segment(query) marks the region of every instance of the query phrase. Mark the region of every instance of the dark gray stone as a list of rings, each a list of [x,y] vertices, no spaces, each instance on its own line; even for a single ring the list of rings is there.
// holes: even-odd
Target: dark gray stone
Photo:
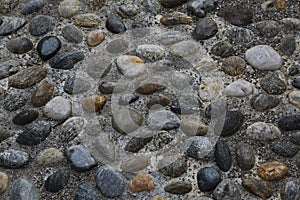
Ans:
[[[26,15],[31,14],[35,12],[37,12],[44,7],[46,3],[45,0],[31,0],[29,1],[23,5],[23,6],[21,10],[21,14]]]
[[[28,100],[27,97],[24,96],[20,94],[12,94],[14,95],[10,95],[5,98],[2,104],[4,109],[10,111],[14,111],[24,106]]]
[[[18,67],[19,63],[17,61],[11,60],[9,60],[0,64],[0,80],[8,77],[18,72]]]
[[[219,167],[219,169],[225,172],[229,171],[232,165],[232,159],[231,152],[228,146],[224,141],[220,140],[216,143],[214,155],[215,155],[215,159],[218,167]]]
[[[277,21],[271,20],[263,20],[265,21],[261,21],[255,24],[255,26],[260,36],[268,38],[272,38],[276,36],[280,31],[280,25]]]
[[[6,43],[6,48],[12,53],[19,54],[23,54],[28,52],[32,50],[33,48],[33,44],[31,40],[25,37],[19,37],[11,40]]]
[[[176,158],[174,157],[167,157],[169,158],[165,158],[159,161],[157,167],[160,173],[161,173],[166,176],[168,176],[174,178],[178,177],[187,172],[187,162],[185,158],[183,157]]]
[[[232,45],[228,42],[224,41],[219,41],[221,42],[217,42],[213,47],[212,46],[211,53],[217,56],[219,56],[223,58],[231,56],[234,54],[234,50]]]
[[[153,112],[149,114],[147,121],[148,125],[151,130],[170,130],[178,128],[180,125],[180,120],[175,114],[170,111],[166,110],[161,110],[157,111],[153,111]]]
[[[70,171],[68,170],[62,170],[62,169],[57,171],[48,177],[45,182],[44,186],[46,190],[46,191],[55,193],[63,189],[68,183],[70,175]]]
[[[163,6],[163,7],[168,8],[174,8],[180,6],[188,1],[189,0],[162,0],[160,1]]]
[[[300,89],[300,77],[299,76],[295,78],[294,78],[292,82],[292,86],[296,88]]]
[[[55,26],[55,22],[52,17],[41,15],[39,15],[35,17],[30,21],[29,28],[29,32],[34,36],[40,36],[44,35],[49,32],[53,30]]]
[[[198,21],[194,30],[192,34],[193,38],[196,40],[205,40],[210,38],[214,36],[218,31],[218,27],[216,23],[213,19],[209,18],[203,18]]]
[[[300,115],[292,115],[288,116],[284,116],[280,118],[278,124],[280,129],[285,130],[283,131],[287,131],[300,130]]]
[[[252,146],[249,145],[244,143],[238,143],[236,147],[236,159],[238,164],[242,170],[249,170],[253,168],[255,164],[255,153],[252,147]]]
[[[254,33],[250,30],[245,28],[235,27],[231,27],[233,28],[229,28],[226,32],[228,37],[229,37],[230,41],[234,43],[235,44],[239,44],[248,43],[252,41]]]
[[[200,17],[205,17],[206,13],[207,12],[215,10],[217,7],[217,1],[213,0],[197,0],[190,2],[187,7],[187,9],[195,15],[195,16]]]
[[[284,54],[289,56],[293,54],[296,49],[296,41],[294,36],[287,36],[283,38],[281,42],[281,50]]]
[[[253,13],[251,9],[245,8],[245,7],[241,5],[236,5],[238,6],[226,6],[220,9],[217,15],[223,18],[230,23],[234,25],[240,26],[244,26],[249,24],[252,23],[253,17]]]
[[[106,24],[106,28],[111,32],[117,34],[125,32],[127,29],[122,19],[115,15],[109,15],[107,18]]]
[[[179,181],[174,182],[170,183],[164,187],[164,190],[167,192],[172,194],[183,195],[190,192],[192,189],[192,184],[190,183]]]
[[[281,194],[280,196],[282,200],[295,200],[300,199],[300,183],[299,179],[297,180],[290,180],[286,183],[281,192]]]
[[[12,122],[15,124],[20,125],[24,125],[28,124],[32,122],[36,119],[38,118],[39,114],[39,112],[35,110],[26,110],[24,111],[23,111],[19,113],[13,118]]]
[[[210,141],[207,137],[199,136],[193,136],[195,137],[190,137],[187,141],[187,149],[185,153],[186,156],[194,158],[199,160],[203,158],[208,155],[211,151],[213,147],[211,142]]]
[[[125,91],[127,88],[127,84],[125,83],[116,82],[112,81],[101,81],[99,84],[99,88],[98,86],[99,91],[103,94],[110,94],[114,93],[114,94]]]
[[[74,43],[78,43],[82,42],[83,38],[83,33],[80,29],[73,25],[68,25],[64,27],[63,26],[62,33],[63,37],[69,42]]]
[[[253,109],[260,112],[263,112],[276,107],[279,105],[280,101],[280,99],[276,98],[276,97],[261,93],[262,94],[258,94],[252,97],[250,101],[250,104]]]
[[[85,57],[83,52],[70,52],[72,53],[61,54],[54,57],[49,60],[49,64],[52,68],[57,69],[68,70],[74,68],[74,65],[79,62],[83,60],[84,60]]]
[[[84,146],[80,145],[76,145],[71,147],[66,150],[66,155],[68,159],[72,164],[73,167],[78,171],[87,171],[91,169],[97,165],[97,163],[93,156],[90,153]]]
[[[126,145],[124,149],[124,150],[129,152],[136,153],[149,143],[152,141],[152,137],[135,137],[131,139]]]
[[[6,150],[0,153],[0,166],[5,168],[14,169],[21,168],[25,166],[29,163],[30,159],[30,155],[27,152],[11,149],[7,150]]]
[[[238,185],[231,180],[227,179],[225,179],[216,187],[213,193],[213,196],[215,200],[242,200],[241,193],[241,192]]]
[[[269,183],[262,180],[258,178],[250,177],[248,178],[244,178],[242,179],[242,183],[243,187],[247,189],[249,191],[257,196],[258,196],[263,199],[267,199],[271,197],[273,194],[272,188],[270,184]]]
[[[276,142],[271,145],[271,147],[270,147],[273,152],[281,156],[286,157],[292,157],[297,154],[297,153],[300,149],[300,147],[299,146],[294,144],[290,142],[280,141],[281,142]]]
[[[221,134],[221,136],[226,137],[234,135],[240,128],[243,124],[244,120],[244,115],[239,111],[227,111],[226,114],[226,116],[223,128]]]
[[[261,84],[261,88],[269,94],[274,95],[279,95],[285,92],[287,88],[287,87],[284,81],[281,79],[273,75],[262,79],[260,83]]]
[[[95,189],[89,185],[85,184],[81,184],[76,191],[75,195],[75,199],[73,200],[100,200],[100,198]]]
[[[16,32],[20,29],[26,24],[26,20],[22,18],[12,17],[14,18],[10,18],[3,22],[1,26],[0,27],[0,36],[6,36],[12,34]]]
[[[38,190],[35,185],[28,180],[24,178],[19,178],[21,179],[17,179],[12,185],[9,194],[9,200],[38,200],[39,198]]]
[[[214,190],[221,181],[222,180],[219,172],[215,169],[211,167],[206,167],[201,169],[200,169],[197,174],[197,180],[198,186],[201,191],[208,192]]]
[[[37,46],[37,51],[41,59],[45,61],[45,60],[49,60],[51,58],[56,55],[61,48],[62,44],[60,40],[55,36],[47,36],[43,38],[39,41],[39,42]]]

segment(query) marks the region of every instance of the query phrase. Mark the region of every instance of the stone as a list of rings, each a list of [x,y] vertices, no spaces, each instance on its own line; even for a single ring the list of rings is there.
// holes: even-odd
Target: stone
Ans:
[[[31,101],[31,102],[34,107],[39,107],[44,105],[50,100],[52,96],[54,91],[54,86],[50,83],[46,82],[41,85],[35,90],[32,92]]]
[[[282,59],[280,55],[271,47],[267,45],[258,45],[256,46],[251,48],[246,51],[245,56],[246,59],[249,63],[251,65],[255,68],[259,70],[266,71],[271,71],[280,69],[282,65]]]
[[[82,27],[93,28],[97,28],[100,24],[100,20],[98,15],[91,13],[84,13],[86,14],[81,14],[77,15],[74,17],[75,21],[75,25]]]
[[[37,163],[42,166],[45,167],[52,167],[61,164],[65,159],[64,153],[59,150],[55,148],[47,148],[49,149],[45,149],[38,154],[37,159]]]
[[[106,46],[106,50],[110,53],[116,54],[125,52],[127,49],[129,45],[129,44],[126,40],[122,39],[116,39],[112,41]]]
[[[154,188],[154,183],[151,177],[146,173],[139,173],[132,178],[129,184],[130,188],[133,192],[140,192],[148,190],[153,190]]]
[[[90,47],[95,47],[97,46],[104,41],[105,37],[106,36],[98,31],[92,31],[90,32],[89,32],[86,38],[86,41],[87,45],[92,46]]]
[[[164,190],[169,193],[171,194],[182,195],[189,193],[192,189],[192,184],[190,183],[185,182],[181,181],[178,181],[170,183],[164,187]]]
[[[158,92],[165,89],[165,86],[155,83],[145,83],[147,84],[140,85],[140,86],[136,88],[136,92],[138,92],[140,94],[147,95],[152,94],[156,92]]]
[[[22,107],[26,104],[27,100],[27,98],[26,97],[19,94],[12,94],[14,95],[10,95],[5,98],[2,105],[4,109],[10,111],[14,111]]]
[[[41,59],[44,61],[48,60],[56,55],[61,48],[62,44],[60,40],[55,36],[47,36],[43,38],[42,38],[39,42],[37,46],[37,51]]]
[[[105,104],[107,100],[108,99],[104,96],[89,96],[91,97],[87,97],[82,100],[82,107],[84,110],[85,111],[89,113],[95,112],[99,112],[103,107]]]
[[[264,37],[267,38],[272,38],[276,36],[280,31],[280,25],[277,21],[271,20],[262,20],[264,21],[257,22],[255,25],[257,32],[258,30],[259,35]]]
[[[267,181],[278,180],[282,179],[288,171],[288,167],[283,163],[276,161],[272,161],[274,162],[267,162],[262,164],[258,167],[257,172],[258,176]]]
[[[175,71],[176,72],[172,73],[171,80],[171,84],[178,89],[183,90],[188,87],[191,86],[192,82],[192,77],[186,74],[181,72]],[[197,98],[196,96],[183,94],[180,97],[179,101],[183,100],[181,99],[185,100],[186,99],[182,97],[193,97]],[[179,46],[181,46],[182,45],[178,45],[178,52],[174,52],[173,50],[173,53],[179,53]],[[188,47],[189,42],[187,42],[186,44]],[[176,44],[180,44],[182,42],[180,42]],[[172,45],[171,49],[173,47]],[[176,46],[175,49],[177,48]],[[177,51],[176,49],[175,51]],[[190,51],[189,53],[191,53]],[[182,102],[181,103],[182,105]]]
[[[123,176],[119,173],[115,171],[112,167],[106,165],[99,167],[98,172],[96,178],[96,183],[98,188],[104,196],[110,198],[114,198],[120,196],[124,192],[125,188],[125,182]]]
[[[55,193],[61,190],[65,187],[67,186],[70,176],[70,171],[68,170],[61,169],[59,170],[58,170],[54,173],[49,176],[46,180],[44,186],[45,190],[49,192]]]
[[[294,179],[287,181],[285,185],[284,185],[280,194],[281,199],[284,200],[295,200],[300,198],[300,184],[299,180],[292,180]]]
[[[90,9],[94,10],[94,11],[98,10],[104,6],[106,2],[106,0],[84,0],[85,4],[89,5]]]
[[[31,34],[31,35],[36,36],[40,36],[44,35],[49,32],[53,30],[55,26],[55,22],[54,19],[48,16],[41,15],[37,15],[39,16],[36,16],[31,20],[29,25],[29,29],[28,29]]]
[[[62,28],[62,35],[68,42],[75,43],[81,43],[83,39],[83,33],[80,29],[73,25],[67,25]]]
[[[217,56],[219,56],[223,58],[231,56],[234,54],[234,50],[232,45],[229,42],[225,41],[220,41],[213,45],[211,49],[211,53]],[[226,66],[225,64],[223,63],[224,66]],[[230,59],[229,61],[231,61]],[[230,62],[229,63],[230,65]]]
[[[120,167],[122,171],[130,173],[135,172],[137,172],[146,168],[150,165],[151,161],[149,157],[145,156],[135,156],[133,157],[122,162],[122,163]]]
[[[39,199],[39,195],[38,190],[34,184],[30,181],[25,178],[20,178],[13,182],[9,194],[9,200],[37,200]]]
[[[220,82],[211,78],[206,78],[201,81],[201,84],[198,89],[199,97],[202,101],[207,102],[212,100],[219,96],[222,89],[222,86]]]
[[[20,13],[23,15],[27,15],[38,12],[40,10],[44,7],[46,3],[45,0],[31,0],[29,1],[23,5],[23,6]]]
[[[221,170],[225,172],[229,171],[231,167],[233,162],[231,152],[228,145],[223,141],[222,140],[218,140],[215,146],[215,149],[214,154],[217,165],[219,168]]]
[[[152,141],[152,137],[133,137],[126,145],[124,149],[124,150],[129,152],[136,153],[141,150],[145,146]]]
[[[0,4],[0,13],[1,15],[10,13],[10,12],[16,8],[19,3],[19,0],[3,0],[5,1],[1,1]]]
[[[298,89],[300,89],[300,76],[299,76],[295,78],[294,78],[292,82],[292,86]]]
[[[68,70],[74,68],[75,65],[79,62],[83,60],[84,60],[85,57],[83,52],[79,52],[75,51],[75,52],[66,53],[57,55],[52,58],[49,60],[49,64],[52,68],[57,69]]]
[[[127,94],[129,93],[121,95],[118,101],[119,105],[124,105],[122,106],[128,105],[138,100],[139,99],[139,95],[133,94]]]
[[[39,114],[39,112],[35,110],[25,110],[19,113],[13,118],[12,122],[17,125],[24,125],[28,124],[32,122],[36,119],[38,118]]]
[[[77,14],[80,11],[81,7],[81,2],[78,0],[65,0],[60,2],[58,7],[58,11],[61,16],[65,18],[70,18]]]
[[[1,26],[0,27],[0,36],[5,36],[10,35],[16,32],[22,28],[26,23],[26,20],[22,18],[14,17],[12,17],[3,22]],[[1,8],[0,10],[2,10]]]
[[[153,197],[152,200],[165,200],[165,198],[161,197],[163,196],[157,195]]]
[[[122,92],[126,90],[128,85],[127,83],[118,82],[108,81],[101,81],[99,84],[98,90],[103,94],[114,94]]]
[[[6,48],[12,53],[17,54],[24,54],[32,50],[33,48],[33,44],[31,40],[25,37],[19,37],[8,41],[6,44]]]
[[[158,111],[154,111],[149,114],[147,121],[148,127],[152,130],[170,130],[178,128],[180,125],[180,120],[175,114],[170,111],[166,110],[160,110]]]
[[[194,41],[189,40],[185,40],[177,43],[173,45],[169,48],[170,52],[171,53],[176,56],[181,57],[187,57],[196,54],[199,49],[198,43]]]
[[[243,80],[238,80],[230,84],[226,87],[224,91],[227,96],[236,97],[244,97],[249,95],[253,93],[253,89],[254,87],[250,82]]]
[[[287,116],[282,116],[279,120],[278,125],[281,130],[286,131],[300,130],[300,115],[291,115]]]
[[[44,115],[49,118],[54,120],[58,120],[58,121],[67,119],[70,115],[72,111],[72,106],[70,101],[61,96],[57,96],[50,100],[45,106],[43,110]]]
[[[241,142],[237,144],[236,149],[236,159],[239,166],[242,170],[249,170],[253,168],[255,164],[255,153],[253,147],[247,144]]]
[[[260,112],[263,112],[276,107],[279,105],[280,101],[280,99],[273,96],[262,93],[261,93],[252,97],[250,101],[250,104],[252,108],[253,109]]]
[[[243,124],[244,120],[244,115],[239,111],[227,111],[226,114],[225,120],[221,134],[221,136],[226,137],[232,136],[233,135],[237,132],[238,132],[240,128]]]
[[[167,157],[158,161],[157,167],[159,172],[164,175],[173,178],[179,177],[183,174],[187,172],[187,162],[185,158],[180,156],[175,156],[173,157]]]
[[[191,136],[203,136],[208,133],[209,127],[209,126],[202,122],[198,119],[189,118],[187,119],[182,119],[181,122],[180,128],[186,135]]]
[[[153,141],[152,139],[153,145],[154,145],[156,149],[159,149],[163,148],[168,144],[174,139],[174,135],[173,135],[166,131],[158,131],[153,137]]]
[[[0,166],[6,168],[11,169],[15,169],[22,168],[28,164],[30,160],[30,155],[26,152],[18,150],[12,149],[8,149],[10,150],[6,150],[0,153]]]
[[[162,7],[159,0],[143,0],[143,4],[146,11],[151,13],[154,14],[158,14],[162,9]]]
[[[117,14],[123,18],[130,18],[136,16],[139,12],[139,7],[137,5],[133,4],[124,4],[126,5],[122,5],[116,8],[116,10]]]
[[[226,32],[226,34],[232,43],[236,44],[240,44],[249,43],[253,40],[254,34],[252,31],[246,28],[236,27],[231,27],[233,28],[229,28]]]
[[[80,171],[88,171],[97,165],[97,163],[95,159],[85,147],[81,145],[70,146],[66,151],[66,155],[68,159],[72,164],[75,170]]]
[[[288,98],[290,103],[295,106],[295,107],[300,108],[300,91],[296,91],[298,90],[294,91],[293,91],[288,94]]]
[[[213,145],[210,140],[206,137],[202,136],[196,136],[188,138],[187,143],[187,149],[185,153],[186,156],[199,160],[203,158],[209,154],[212,151]]]
[[[64,88],[63,87],[65,93],[72,95],[77,94],[81,94],[86,92],[90,90],[91,89],[91,85],[90,82],[83,78],[74,76],[71,76],[65,81]]]
[[[298,167],[299,170],[300,168],[300,154],[297,154],[297,156],[295,156],[295,160],[297,160],[295,162],[297,167]]]
[[[205,17],[205,16],[207,12],[215,10],[217,7],[217,1],[213,0],[194,0],[187,5],[187,9],[191,12],[196,16],[202,18],[200,17]]]
[[[179,42],[183,41],[185,38],[185,37],[181,32],[177,31],[168,31],[170,32],[163,33],[158,40],[159,40],[160,43],[164,45],[172,45]]]
[[[94,188],[94,187],[91,186],[87,184],[81,184],[76,191],[74,200],[100,200],[100,198],[98,194]]]
[[[60,139],[64,142],[69,142],[73,140],[75,138],[82,132],[83,128],[83,127],[86,122],[83,117],[71,117],[63,123],[62,127],[62,131],[60,135]]]
[[[19,62],[18,62],[14,60],[10,60],[0,63],[0,80],[8,77],[18,72],[19,70],[18,68]]]
[[[231,56],[229,57],[224,59],[222,66],[222,70],[227,74],[233,76],[237,76],[243,74],[243,73],[246,68],[246,62],[241,58],[237,56]]]
[[[286,157],[292,157],[297,154],[297,153],[300,149],[300,147],[299,146],[294,144],[290,142],[280,141],[281,142],[276,142],[271,145],[270,147],[273,152],[281,156]]]
[[[298,30],[299,32],[300,28],[300,19],[294,18],[284,18],[279,21],[288,28],[292,30]]]
[[[241,5],[236,5],[238,6],[226,6],[220,9],[218,13],[217,14],[218,16],[223,18],[230,23],[237,26],[244,26],[249,24],[252,23],[253,19],[253,11]]]
[[[240,189],[238,185],[233,181],[229,179],[224,179],[226,180],[222,180],[218,186],[215,189],[213,193],[213,196],[215,200],[238,200],[242,199]]]
[[[216,23],[213,19],[207,17],[207,18],[200,19],[197,23],[195,28],[192,34],[193,38],[198,41],[199,40],[205,40],[210,38],[214,36],[218,31],[218,27]]]
[[[153,61],[159,60],[163,58],[165,54],[165,51],[163,47],[157,45],[153,45],[143,44],[145,45],[141,45],[137,46],[136,51],[137,55],[140,57]]]
[[[107,17],[106,26],[107,30],[115,34],[123,33],[126,32],[127,29],[122,19],[120,18],[116,15],[110,15]]]
[[[4,194],[7,190],[8,188],[9,179],[7,174],[3,172],[0,172],[0,195]]]
[[[159,106],[166,107],[168,104],[169,106],[170,100],[168,97],[164,96],[156,96],[154,97],[153,97],[150,99],[149,100],[146,105],[147,105],[147,108],[150,109],[156,109],[156,107],[161,107]]]
[[[271,76],[261,79],[260,84],[262,89],[267,93],[273,95],[278,95],[282,94],[286,91],[287,87],[285,83],[282,79],[279,78],[274,75],[271,75]]]
[[[197,180],[198,186],[201,191],[208,192],[214,190],[217,186],[222,180],[219,172],[215,169],[211,167],[204,167],[199,170],[197,174]]]
[[[186,0],[162,0],[160,1],[163,6],[163,7],[168,8],[174,8],[180,6],[188,1]]]
[[[243,178],[242,180],[242,184],[244,188],[245,188],[252,193],[259,197],[263,199],[267,199],[271,197],[273,193],[272,188],[270,184],[258,178],[250,177],[248,178]]]
[[[170,12],[172,13],[167,13],[163,15],[162,16],[160,20],[161,23],[166,26],[186,25],[191,25],[193,23],[193,19],[187,15],[183,13],[179,12]]]
[[[124,55],[122,55],[118,57],[116,63],[118,68],[123,75],[127,78],[134,78],[139,76],[145,73],[146,69],[146,66],[143,60],[140,58],[136,56]]]
[[[1,131],[3,132],[0,132],[0,143],[9,138],[12,136],[9,132],[5,131]]]
[[[260,122],[255,122],[247,128],[246,133],[249,138],[255,140],[267,141],[268,140],[273,140],[277,139],[281,137],[281,131],[274,125],[270,123]]]

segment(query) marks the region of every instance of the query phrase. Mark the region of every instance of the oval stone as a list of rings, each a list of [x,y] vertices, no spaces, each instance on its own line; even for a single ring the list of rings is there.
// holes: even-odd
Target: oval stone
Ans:
[[[285,130],[283,131],[287,131],[300,130],[300,115],[292,115],[288,116],[285,116],[281,117],[278,123],[280,129]]]
[[[0,166],[6,168],[12,169],[16,169],[21,168],[28,164],[30,160],[30,155],[26,152],[18,150],[12,149],[8,149],[10,150],[6,150],[0,153]]]
[[[255,153],[253,147],[247,144],[243,143],[238,143],[236,147],[236,159],[238,164],[242,170],[249,170],[253,168],[255,164]]]
[[[219,168],[221,170],[225,172],[229,171],[232,165],[232,159],[231,152],[227,144],[221,140],[217,140],[219,141],[216,144],[214,154],[217,165]]]
[[[49,64],[52,68],[57,69],[68,70],[74,68],[74,65],[79,62],[83,60],[84,60],[85,57],[83,52],[70,52],[72,53],[67,53],[54,56],[54,57],[49,60]]]
[[[288,171],[288,167],[283,163],[275,161],[273,162],[269,162],[261,164],[257,170],[257,174],[263,179],[267,181],[278,180],[282,179]]]
[[[190,192],[192,189],[192,184],[190,183],[179,181],[174,182],[170,183],[164,187],[164,190],[167,192],[172,194],[183,195]]]
[[[46,60],[48,60],[57,54],[60,49],[62,45],[61,41],[55,36],[47,36],[43,38],[39,41],[39,42],[37,46],[37,51],[41,59],[45,61]]]
[[[219,172],[215,169],[211,167],[206,167],[201,169],[200,169],[197,174],[197,180],[198,186],[201,191],[208,192],[214,190],[221,181],[222,180]]]
[[[139,76],[143,74],[146,70],[146,66],[143,60],[140,58],[136,56],[124,55],[122,55],[118,57],[116,63],[118,68],[123,75],[128,78],[134,78]]]
[[[31,40],[25,37],[17,37],[19,38],[15,38],[7,42],[6,45],[7,49],[12,53],[19,54],[24,54],[28,52],[33,49],[33,44]]]
[[[260,179],[252,177],[248,177],[250,178],[244,178],[242,179],[242,183],[243,187],[244,187],[252,193],[259,197],[263,199],[267,199],[271,197],[273,193],[272,188],[270,184]]]
[[[44,186],[46,190],[46,191],[51,192],[57,192],[63,189],[68,183],[70,175],[70,171],[68,170],[62,170],[62,169],[57,171],[48,177],[45,182]]]
[[[46,82],[41,85],[35,90],[33,92],[31,98],[31,102],[34,107],[39,107],[47,103],[51,98],[53,94],[54,90],[54,86],[51,84]]]
[[[60,96],[56,96],[58,97],[55,97],[50,101],[46,104],[43,110],[45,116],[54,120],[63,120],[67,119],[70,115],[72,110],[72,106],[70,101]]]
[[[36,119],[38,118],[39,114],[39,112],[34,110],[26,110],[24,111],[23,111],[19,113],[13,118],[12,122],[15,124],[20,125],[24,125],[28,124],[32,122]]]
[[[279,105],[280,101],[281,100],[273,96],[261,93],[252,97],[250,101],[250,104],[253,109],[260,112],[263,112],[276,107]]]
[[[44,35],[49,32],[53,30],[55,26],[55,23],[52,17],[41,15],[39,15],[35,17],[30,21],[29,28],[29,32],[34,36],[40,36]]]
[[[9,200],[37,200],[39,199],[39,195],[38,190],[34,184],[30,181],[24,178],[19,178],[21,179],[17,179],[12,185],[9,194]]]
[[[246,133],[248,136],[250,138],[254,140],[259,140],[264,141],[269,140],[273,140],[277,139],[281,137],[281,132],[277,127],[270,123],[260,122],[255,122],[247,128]]]

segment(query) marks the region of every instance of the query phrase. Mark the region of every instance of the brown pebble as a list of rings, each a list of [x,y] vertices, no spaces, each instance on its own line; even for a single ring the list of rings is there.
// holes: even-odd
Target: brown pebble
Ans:
[[[158,105],[165,107],[170,103],[170,99],[168,97],[164,96],[156,96],[152,98],[147,102],[147,106],[149,110],[150,109],[154,107],[155,110],[155,106],[159,106]]]
[[[288,168],[285,164],[280,162],[274,161],[275,162],[270,162],[264,163],[260,165],[257,171],[258,175],[259,176],[265,180],[270,181],[274,180],[278,180],[282,178],[288,172]]]
[[[85,111],[90,113],[94,112],[98,112],[102,109],[105,104],[107,99],[106,98],[105,96],[89,96],[91,97],[87,97],[82,100],[82,107]]]
[[[7,191],[8,187],[8,177],[6,173],[2,172],[0,172],[0,195],[5,193]]]
[[[267,199],[271,197],[273,192],[271,189],[271,186],[266,182],[260,179],[252,177],[248,177],[250,178],[244,178],[242,179],[242,183],[243,187],[244,187],[252,193],[262,198],[263,199]]]
[[[160,20],[161,23],[166,26],[171,26],[183,24],[192,24],[193,22],[192,18],[183,13],[177,12],[174,12],[170,13],[164,14]]]
[[[51,84],[47,82],[46,82],[41,85],[32,93],[31,102],[34,107],[39,107],[45,105],[51,98],[53,94],[54,88],[55,87]]]
[[[188,183],[180,181],[175,181],[177,182],[173,182],[167,185],[164,189],[166,192],[173,194],[182,195],[188,193],[192,190],[192,184],[190,183]]]
[[[105,35],[97,31],[91,31],[88,35],[86,39],[86,43],[90,46],[94,47],[100,44],[105,39]]]
[[[145,84],[137,88],[136,91],[137,92],[144,95],[152,94],[154,93],[162,90],[166,88],[165,87],[161,85],[153,83],[148,83],[146,84]]]
[[[154,183],[151,177],[146,173],[138,173],[130,182],[130,189],[135,192],[141,192],[146,190],[150,190],[154,189]]]

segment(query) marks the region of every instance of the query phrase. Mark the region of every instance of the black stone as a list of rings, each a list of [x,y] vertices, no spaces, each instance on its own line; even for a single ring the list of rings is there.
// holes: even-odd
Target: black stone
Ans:
[[[234,25],[241,26],[247,25],[251,23],[252,23],[253,17],[253,11],[250,9],[246,8],[241,5],[236,5],[238,6],[226,6],[220,9],[217,15],[223,18],[230,23]]]
[[[200,169],[198,173],[197,174],[197,180],[198,186],[201,191],[208,192],[214,190],[221,181],[221,177],[219,172],[215,169],[211,167],[207,167]]]
[[[273,75],[262,79],[260,83],[261,84],[261,88],[269,94],[274,95],[279,95],[285,92],[287,88],[285,82],[279,78]]]
[[[212,47],[211,52],[213,54],[217,56],[219,56],[223,58],[231,56],[234,54],[234,50],[232,46],[229,42],[223,41],[221,41],[217,43]]]
[[[37,51],[39,55],[42,60],[47,60],[51,58],[56,55],[61,48],[62,44],[60,40],[55,36],[47,36],[40,40],[37,46]]]
[[[100,198],[98,194],[94,188],[89,185],[85,184],[81,184],[78,189],[77,188],[75,195],[75,199],[73,200],[100,200]]]
[[[49,64],[52,68],[57,69],[68,70],[74,68],[74,65],[79,62],[83,60],[84,60],[85,57],[83,52],[73,52],[69,53],[58,55],[54,57],[49,60]]]
[[[111,32],[116,34],[125,32],[127,29],[122,19],[115,15],[109,15],[107,18],[106,24],[106,28]]]
[[[44,187],[45,187],[46,191],[51,192],[57,192],[63,189],[68,183],[70,175],[70,171],[68,170],[58,170],[53,174],[51,175],[46,179]]]
[[[285,116],[281,117],[278,123],[280,129],[285,130],[283,131],[287,131],[300,130],[300,115],[292,115],[288,116]]]
[[[137,137],[132,138],[130,141],[129,141],[125,147],[125,151],[132,152],[132,153],[136,153],[140,150],[146,145],[150,142],[152,141],[152,137],[139,137],[141,138]]]
[[[280,141],[282,142],[274,142],[270,147],[273,152],[281,156],[286,157],[292,157],[297,154],[297,153],[300,149],[300,147],[299,146],[289,142]]]
[[[193,38],[196,40],[205,40],[210,38],[214,36],[218,31],[218,27],[216,23],[213,19],[209,18],[203,18],[198,21],[194,30],[192,34]]]
[[[6,47],[11,53],[19,54],[23,54],[28,52],[33,49],[33,44],[31,40],[25,37],[20,37],[11,40],[7,42]]]
[[[294,86],[296,88],[300,89],[300,77],[295,77],[297,78],[294,78],[292,82],[292,86]]]
[[[43,0],[31,0],[29,1],[25,4],[24,5],[21,10],[21,14],[26,15],[31,14],[35,12],[37,12],[45,5],[45,1]]]
[[[76,94],[80,94],[88,91],[91,87],[90,83],[86,80],[85,79],[74,76],[72,76],[67,79],[64,85],[64,90],[66,93],[71,95]]]
[[[281,100],[273,96],[261,93],[262,94],[258,94],[252,97],[250,101],[250,104],[253,109],[260,112],[266,111],[270,109],[274,108],[279,105],[280,101]]]
[[[24,111],[23,111],[18,114],[13,118],[12,122],[15,124],[20,125],[24,125],[28,124],[32,122],[36,119],[38,118],[39,114],[39,112],[34,110],[26,110]]]
[[[225,172],[229,171],[232,165],[232,159],[231,152],[227,144],[224,142],[220,140],[218,140],[217,144],[216,142],[215,150],[214,154],[217,165],[219,168],[221,170]]]
[[[243,124],[244,120],[244,115],[239,111],[227,111],[225,120],[221,134],[221,136],[226,137],[234,135],[240,128]]]
[[[51,17],[40,15],[35,17],[31,20],[31,21],[29,25],[29,32],[34,36],[40,36],[44,35],[49,32],[53,30],[55,26],[55,22],[54,21]]]
[[[289,56],[293,54],[296,49],[296,41],[294,36],[287,36],[283,38],[281,42],[281,50],[284,54]]]

